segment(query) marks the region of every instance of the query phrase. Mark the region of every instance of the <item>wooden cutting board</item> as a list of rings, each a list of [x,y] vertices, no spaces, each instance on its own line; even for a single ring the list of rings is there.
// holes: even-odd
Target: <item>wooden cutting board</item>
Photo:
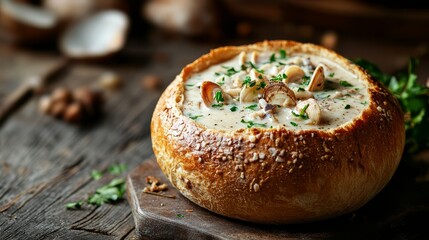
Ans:
[[[255,239],[259,240],[268,239],[333,239],[357,239],[380,238],[394,239],[396,237],[403,239],[413,239],[429,235],[425,229],[428,216],[428,185],[424,186],[426,193],[416,196],[415,187],[410,189],[408,184],[398,184],[396,180],[388,186],[385,190],[363,208],[354,213],[348,214],[338,218],[315,223],[291,225],[268,225],[248,223],[227,218],[210,212],[200,207],[183,197],[168,181],[158,166],[155,159],[151,158],[146,160],[129,174],[127,181],[127,189],[128,197],[136,225],[136,234],[143,239]],[[175,196],[175,198],[170,198],[143,193],[143,188],[147,186],[145,179],[148,176],[154,176],[164,183],[168,184],[168,189],[164,194],[168,196]],[[407,199],[412,199],[417,205],[411,206]],[[414,192],[414,196],[406,195],[410,192]]]

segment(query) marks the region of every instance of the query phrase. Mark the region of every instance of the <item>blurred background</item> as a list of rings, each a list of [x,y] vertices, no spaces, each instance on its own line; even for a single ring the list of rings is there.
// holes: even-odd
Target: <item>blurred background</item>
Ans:
[[[1,0],[1,19],[0,44],[4,48],[61,54],[66,57],[82,60],[92,56],[83,56],[88,49],[95,46],[103,48],[96,58],[104,58],[118,52],[121,57],[129,57],[123,50],[134,46],[144,51],[156,45],[182,41],[198,48],[203,48],[205,52],[214,47],[230,44],[246,44],[267,39],[285,39],[320,44],[333,49],[351,59],[364,58],[376,63],[384,70],[390,72],[395,71],[405,66],[409,57],[414,56],[422,60],[422,65],[428,66],[429,16],[429,2],[414,0],[405,1],[393,0],[327,0],[323,1],[311,0],[197,0],[73,0]],[[87,24],[79,31],[70,30],[78,23],[108,9],[113,9],[123,12],[126,19],[123,26],[112,26],[108,19],[98,26]],[[190,60],[198,57],[201,52],[189,50]],[[73,53],[73,44],[81,47],[77,56]],[[175,55],[176,51],[169,51],[167,55]],[[103,36],[111,40],[104,43]],[[424,76],[428,76],[428,72],[422,72]]]
[[[70,238],[109,239],[132,239],[134,224],[129,206],[124,200],[115,205],[107,205],[88,211],[66,211],[64,203],[83,199],[101,184],[91,180],[89,174],[94,170],[106,170],[109,165],[120,162],[129,165],[129,171],[153,156],[150,135],[150,123],[152,112],[163,90],[185,66],[213,48],[226,45],[250,44],[262,40],[291,40],[319,44],[334,50],[349,59],[363,58],[375,63],[386,73],[393,74],[407,69],[410,56],[420,60],[417,70],[418,82],[429,87],[429,2],[417,0],[139,0],[0,0],[0,220],[3,238]],[[403,160],[396,175],[386,189],[368,205],[357,212],[335,220],[331,228],[319,227],[312,230],[316,233],[342,229],[358,235],[374,232],[383,239],[419,239],[415,236],[427,236],[426,221],[429,214],[429,152],[417,157],[418,161]],[[427,94],[422,101],[408,101],[414,111],[411,123],[419,121],[422,128],[416,128],[427,148],[427,121],[422,121],[427,105]],[[402,97],[407,98],[409,92],[421,92],[408,82],[414,75],[405,79],[407,91]],[[305,235],[308,230],[305,226],[302,231]]]

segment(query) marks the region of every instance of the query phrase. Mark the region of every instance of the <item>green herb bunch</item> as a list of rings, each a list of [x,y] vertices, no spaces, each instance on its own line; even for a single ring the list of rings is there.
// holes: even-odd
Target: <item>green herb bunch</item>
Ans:
[[[363,68],[377,80],[390,90],[399,101],[404,112],[406,135],[406,148],[409,153],[414,153],[418,151],[429,147],[429,89],[417,82],[418,78],[415,72],[418,60],[411,58],[409,62],[407,71],[403,71],[393,75],[383,73],[377,66],[370,62],[362,59],[355,60],[355,63]]]

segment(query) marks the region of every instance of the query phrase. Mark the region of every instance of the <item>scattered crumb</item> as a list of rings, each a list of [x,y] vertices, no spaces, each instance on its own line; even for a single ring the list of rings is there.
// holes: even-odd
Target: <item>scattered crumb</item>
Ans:
[[[150,184],[150,186],[145,187],[143,190],[143,192],[158,192],[166,190],[168,188],[166,184],[160,184],[158,179],[152,176],[148,176],[147,178],[146,176],[146,183]]]
[[[104,89],[109,90],[115,90],[119,89],[122,85],[123,82],[119,75],[113,72],[105,72],[99,77],[98,82],[99,86]]]
[[[149,90],[154,90],[160,88],[161,86],[162,81],[160,77],[156,75],[146,75],[142,78],[141,83],[143,88]]]
[[[338,41],[338,37],[337,33],[332,31],[328,31],[322,35],[320,44],[325,47],[331,49],[335,49],[337,45]]]

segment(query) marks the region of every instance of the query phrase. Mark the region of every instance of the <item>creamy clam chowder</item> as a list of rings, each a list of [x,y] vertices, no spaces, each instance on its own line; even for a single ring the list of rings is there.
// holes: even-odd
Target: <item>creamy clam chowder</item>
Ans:
[[[332,129],[345,124],[359,115],[368,104],[369,98],[366,83],[336,63],[322,57],[304,54],[298,54],[288,55],[285,50],[268,52],[242,52],[230,60],[212,66],[199,73],[194,73],[185,83],[185,96],[183,108],[183,114],[208,128],[214,129],[231,130],[256,127],[261,128],[274,128],[283,127],[291,129]]]

